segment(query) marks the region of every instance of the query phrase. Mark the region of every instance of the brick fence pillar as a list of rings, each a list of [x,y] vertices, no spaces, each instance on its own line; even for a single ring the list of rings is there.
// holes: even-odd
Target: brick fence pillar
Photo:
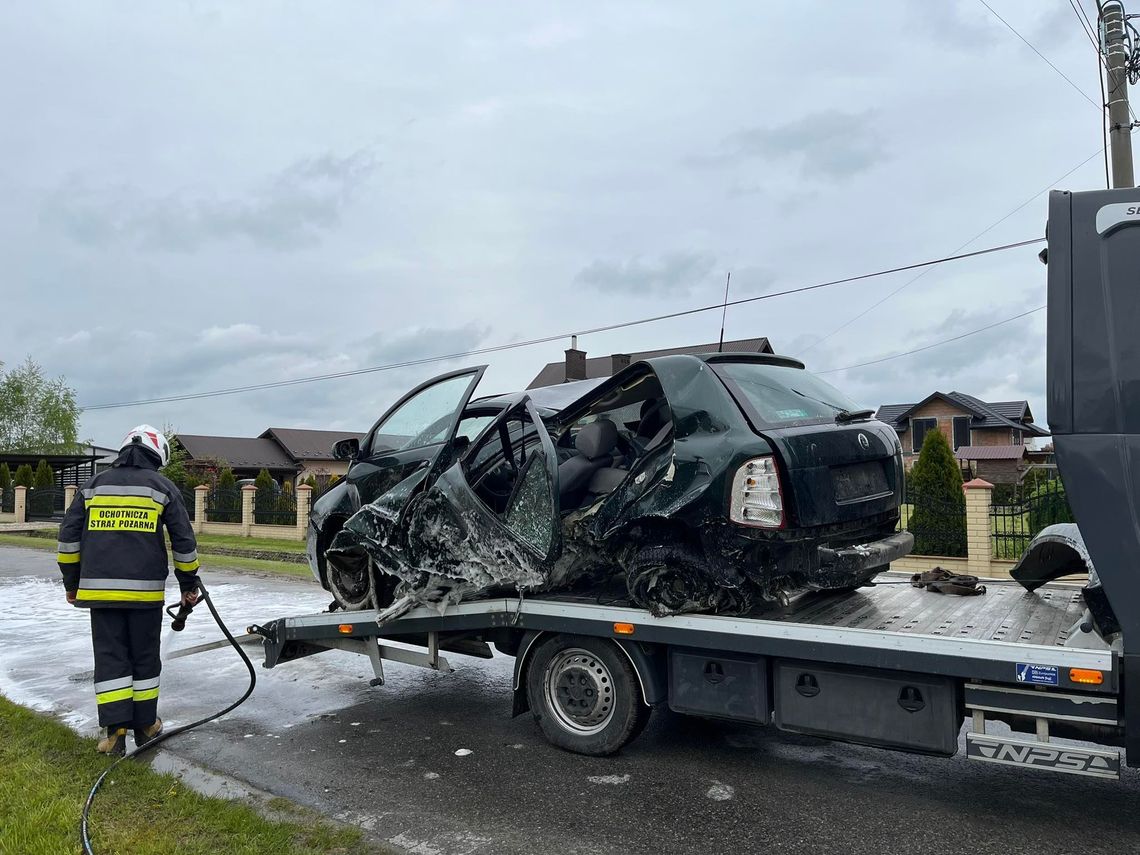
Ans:
[[[302,484],[296,488],[296,519],[297,535],[300,540],[305,540],[307,533],[308,522],[311,506],[312,487]]]
[[[200,485],[195,487],[194,492],[194,515],[193,526],[195,533],[202,533],[206,519],[206,507],[209,488],[207,485]]]
[[[26,516],[26,498],[27,488],[22,486],[16,486],[14,489],[14,502],[15,522],[20,523],[24,523],[27,521]]]
[[[251,527],[254,522],[255,499],[257,491],[257,487],[251,484],[247,484],[241,488],[242,496],[242,515],[241,519],[242,531],[242,536],[247,537],[251,537]]]
[[[968,561],[968,572],[973,575],[985,577],[991,575],[992,542],[990,514],[993,484],[976,477],[963,485],[965,495]]]
[[[64,489],[64,505],[65,511],[70,508],[75,498],[78,488],[74,485],[67,485]]]

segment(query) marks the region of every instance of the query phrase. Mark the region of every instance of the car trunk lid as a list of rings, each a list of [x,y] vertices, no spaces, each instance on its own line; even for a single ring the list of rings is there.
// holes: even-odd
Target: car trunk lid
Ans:
[[[822,424],[763,430],[760,434],[776,449],[781,465],[781,478],[785,507],[792,510],[797,525],[814,526],[848,522],[884,513],[898,507],[902,484],[895,434],[886,424],[872,420],[843,424]]]

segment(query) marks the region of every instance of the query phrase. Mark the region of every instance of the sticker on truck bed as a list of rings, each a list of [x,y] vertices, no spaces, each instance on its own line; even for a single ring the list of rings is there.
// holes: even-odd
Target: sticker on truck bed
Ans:
[[[1059,671],[1058,666],[1020,663],[1016,663],[1016,682],[1037,685],[1059,686]]]

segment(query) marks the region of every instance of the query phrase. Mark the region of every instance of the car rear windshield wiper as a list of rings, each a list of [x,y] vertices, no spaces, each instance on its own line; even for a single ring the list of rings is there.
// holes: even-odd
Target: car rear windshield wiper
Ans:
[[[874,415],[874,410],[867,409],[852,411],[840,409],[835,416],[836,423],[845,423],[853,421],[868,419]]]
[[[836,411],[835,422],[842,423],[870,418],[874,415],[874,410],[868,409],[856,410],[852,411],[823,399],[809,395],[797,389],[792,388],[792,391],[800,396],[824,405],[830,407]]]

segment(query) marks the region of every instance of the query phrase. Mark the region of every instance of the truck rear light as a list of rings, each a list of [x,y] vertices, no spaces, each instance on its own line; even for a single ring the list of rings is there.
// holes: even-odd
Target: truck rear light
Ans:
[[[1103,684],[1104,676],[1102,671],[1091,669],[1072,668],[1069,673],[1070,681],[1076,683],[1095,685],[1099,685]]]
[[[779,477],[774,456],[764,456],[747,461],[736,473],[733,480],[730,508],[730,519],[739,524],[767,528],[781,528],[784,524],[784,506]]]

